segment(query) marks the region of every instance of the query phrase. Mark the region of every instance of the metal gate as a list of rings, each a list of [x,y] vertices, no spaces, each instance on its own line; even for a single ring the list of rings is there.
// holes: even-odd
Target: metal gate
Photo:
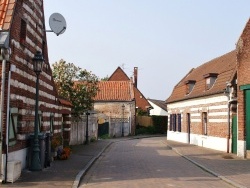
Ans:
[[[109,122],[104,122],[106,123],[98,124],[98,137],[100,137],[104,135],[108,135],[109,133]]]

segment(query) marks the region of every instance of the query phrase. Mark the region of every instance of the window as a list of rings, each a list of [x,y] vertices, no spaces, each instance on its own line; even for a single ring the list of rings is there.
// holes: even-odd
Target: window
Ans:
[[[173,129],[173,116],[174,115],[170,114],[170,125],[169,130],[172,131]]]
[[[181,114],[177,114],[177,119],[178,123],[177,124],[178,128],[178,132],[181,132]]]
[[[194,80],[189,80],[185,82],[186,84],[186,94],[192,93],[191,92],[193,89],[195,85],[196,81]]]
[[[18,109],[16,108],[11,108],[10,110],[9,125],[9,146],[12,146],[16,144],[17,137],[17,133],[18,117]]]
[[[207,112],[202,112],[202,133],[203,135],[207,135]]]
[[[206,90],[209,90],[214,84],[217,78],[218,74],[216,73],[208,73],[210,74],[206,74],[202,76],[204,77],[206,82],[205,85]]]
[[[25,44],[27,31],[27,24],[22,18],[21,22],[20,35],[20,42],[21,44]]]
[[[54,130],[54,115],[52,112],[50,115],[50,133],[53,134]]]
[[[176,119],[176,114],[173,114],[173,131],[176,131],[176,123],[177,117]]]

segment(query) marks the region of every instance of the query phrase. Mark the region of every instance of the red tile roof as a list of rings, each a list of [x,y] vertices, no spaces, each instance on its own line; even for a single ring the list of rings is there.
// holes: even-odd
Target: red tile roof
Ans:
[[[119,66],[109,78],[108,81],[123,81],[130,80],[130,79],[123,70],[122,70]]]
[[[131,81],[102,81],[98,83],[99,92],[98,90],[97,94],[94,99],[96,101],[130,101],[134,100],[134,93],[132,83]]]
[[[137,88],[133,85],[134,94],[136,102],[136,106],[141,109],[143,110],[147,110],[148,107],[151,107],[150,103],[147,100],[144,96],[139,90],[138,88]],[[109,78],[108,81],[129,81],[130,79],[123,70],[122,70],[119,66]]]
[[[220,57],[214,59],[190,71],[174,88],[172,93],[168,99],[165,101],[168,103],[199,97],[209,95],[220,93],[223,93],[226,88],[226,82],[232,80],[234,75],[235,75],[236,69],[236,52],[235,50],[233,51],[228,53]],[[216,80],[213,86],[208,90],[206,90],[205,85],[205,80],[204,75],[210,74],[213,73],[217,73],[218,75]],[[188,94],[186,94],[186,84],[189,80],[196,81],[193,90]]]
[[[10,26],[12,20],[12,16],[13,14],[16,1],[17,0],[0,0],[0,29],[3,30],[7,30],[11,27]]]
[[[65,99],[60,98],[58,99],[60,103],[61,104],[63,104],[61,105],[72,107],[73,106],[71,102]]]

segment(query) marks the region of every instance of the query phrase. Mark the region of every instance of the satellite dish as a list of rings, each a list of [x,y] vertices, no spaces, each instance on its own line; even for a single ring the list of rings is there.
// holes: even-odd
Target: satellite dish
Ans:
[[[66,21],[62,15],[58,13],[54,13],[50,16],[49,21],[49,25],[53,33],[54,32],[57,36],[64,33],[66,29]]]

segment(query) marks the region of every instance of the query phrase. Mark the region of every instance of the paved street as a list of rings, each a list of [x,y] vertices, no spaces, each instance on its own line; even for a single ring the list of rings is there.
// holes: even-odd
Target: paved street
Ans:
[[[158,137],[155,138],[149,138],[129,140],[117,142],[111,145],[96,162],[87,173],[80,184],[80,187],[125,187],[178,187],[193,188],[197,187],[210,188],[222,188],[233,187],[218,178],[213,176],[177,154],[163,143],[164,138]]]

